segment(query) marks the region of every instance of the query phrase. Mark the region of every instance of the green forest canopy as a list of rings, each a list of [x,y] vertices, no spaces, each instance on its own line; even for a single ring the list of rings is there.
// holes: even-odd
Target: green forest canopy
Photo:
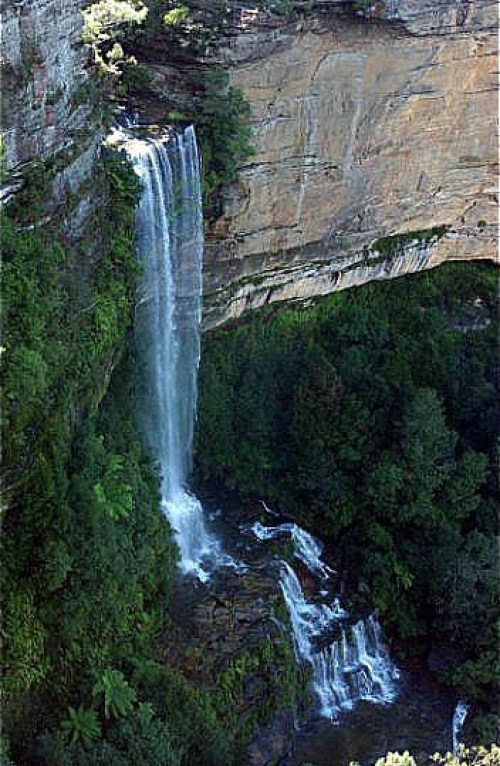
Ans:
[[[496,699],[498,592],[497,522],[498,496],[498,359],[497,273],[487,265],[451,264],[434,271],[383,283],[375,283],[325,298],[311,308],[265,309],[234,326],[208,334],[203,348],[197,440],[198,479],[260,496],[324,538],[334,540],[343,571],[354,587],[360,578],[370,585],[370,600],[408,648],[423,639],[427,646],[454,643],[462,648],[462,663],[448,677],[468,699],[475,699],[487,712]],[[485,717],[477,726],[488,726],[494,719]]]

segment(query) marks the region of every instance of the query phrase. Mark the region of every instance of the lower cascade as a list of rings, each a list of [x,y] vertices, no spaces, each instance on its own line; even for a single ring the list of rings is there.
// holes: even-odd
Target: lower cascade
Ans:
[[[204,581],[208,578],[210,565],[219,555],[218,541],[207,531],[200,502],[187,488],[187,478],[191,468],[193,433],[197,394],[197,376],[200,357],[200,338],[203,240],[199,159],[194,128],[190,126],[180,134],[155,138],[127,138],[126,149],[144,186],[137,213],[136,226],[138,255],[143,269],[141,291],[136,320],[136,334],[141,370],[142,395],[141,420],[150,449],[159,461],[162,478],[162,505],[176,536],[181,556],[180,567],[186,573],[193,573]]]
[[[313,688],[320,704],[320,714],[336,723],[341,712],[352,708],[359,701],[363,700],[377,704],[390,704],[397,697],[396,683],[400,673],[390,658],[383,642],[381,628],[374,613],[365,619],[360,619],[349,626],[349,613],[341,606],[339,597],[334,598],[331,604],[307,600],[296,572],[286,561],[280,561],[280,584],[290,617],[298,661],[309,663],[313,671]],[[295,524],[286,523],[275,527],[267,527],[258,522],[245,530],[252,533],[262,541],[290,535],[294,549],[294,554],[324,586],[333,572],[321,559],[322,546],[316,539]],[[320,590],[321,595],[328,596],[328,590]]]

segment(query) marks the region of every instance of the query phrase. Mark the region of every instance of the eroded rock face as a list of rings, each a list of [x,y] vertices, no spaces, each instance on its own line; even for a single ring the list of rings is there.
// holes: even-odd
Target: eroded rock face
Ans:
[[[34,161],[51,163],[50,174],[55,180],[50,195],[54,205],[65,204],[67,197],[76,193],[91,174],[102,138],[98,119],[92,116],[93,105],[90,89],[89,50],[81,41],[83,21],[81,10],[85,3],[81,0],[4,0],[1,4],[2,26],[2,52],[1,63],[3,164],[6,175],[0,196],[5,201],[18,186],[23,175]],[[91,202],[80,200],[69,228],[79,228]]]
[[[205,327],[209,328],[240,315],[244,310],[276,301],[305,300],[351,286],[433,266],[449,258],[496,258],[497,201],[495,117],[496,5],[488,0],[376,0],[356,12],[350,0],[316,0],[298,23],[243,7],[235,16],[231,29],[208,54],[205,64],[217,61],[229,67],[233,82],[242,87],[253,109],[255,155],[241,171],[239,181],[226,191],[223,214],[208,230],[205,263]],[[64,207],[69,236],[78,237],[98,196],[91,182],[102,136],[99,116],[94,114],[89,52],[81,41],[83,0],[3,0],[2,99],[3,162],[8,173],[0,190],[0,201],[9,198],[34,160],[52,162],[48,199],[54,207]],[[180,105],[192,98],[185,62],[180,64],[164,51],[154,66],[151,90],[158,93],[157,104],[148,93],[147,105],[160,120],[168,113],[163,100]],[[418,237],[390,258],[380,256],[373,244],[381,237],[429,229],[441,225],[449,227],[446,236],[419,245]]]
[[[283,28],[250,26],[218,53],[252,105],[255,155],[241,171],[239,182],[227,191],[223,214],[209,233],[205,272],[206,324],[208,328],[268,302],[308,298],[369,281],[433,266],[449,258],[496,258],[496,195],[495,84],[496,44],[494,6],[481,2],[435,4],[420,0],[392,0],[367,8],[368,19],[331,11]],[[445,236],[418,246],[418,236],[392,259],[380,259],[371,246],[380,237],[431,229],[442,224],[450,229]]]

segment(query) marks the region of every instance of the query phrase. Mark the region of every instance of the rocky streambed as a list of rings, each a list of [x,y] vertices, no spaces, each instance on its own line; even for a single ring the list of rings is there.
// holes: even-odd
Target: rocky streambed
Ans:
[[[292,542],[284,536],[261,541],[247,532],[256,521],[274,528],[285,520],[272,515],[262,503],[205,497],[203,502],[210,529],[220,541],[221,551],[209,581],[205,584],[192,577],[177,577],[171,607],[172,628],[162,642],[162,654],[168,664],[181,668],[190,679],[206,688],[216,688],[217,711],[231,729],[240,749],[242,766],[261,766],[265,764],[335,766],[347,766],[353,759],[368,765],[390,750],[411,750],[417,758],[452,749],[451,722],[456,701],[450,691],[439,685],[421,660],[405,662],[393,657],[399,670],[396,686],[396,699],[389,704],[375,704],[372,697],[358,699],[351,709],[342,709],[333,721],[322,717],[317,696],[312,688],[313,671],[307,662],[297,662],[290,620],[280,584],[280,560],[293,558]],[[294,567],[308,603],[317,603],[320,584],[317,575],[296,559]],[[329,595],[323,590],[323,598],[333,598],[338,584],[332,574]],[[335,563],[327,553],[322,555],[326,566],[334,569]]]

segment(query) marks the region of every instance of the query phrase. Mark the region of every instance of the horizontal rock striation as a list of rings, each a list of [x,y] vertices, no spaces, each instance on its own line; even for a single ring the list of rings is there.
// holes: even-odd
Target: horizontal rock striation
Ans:
[[[447,259],[495,258],[497,213],[495,115],[496,18],[494,5],[487,2],[445,2],[437,5],[426,0],[388,0],[355,13],[333,3],[316,3],[317,12],[297,23],[259,24],[258,18],[216,51],[220,61],[230,67],[233,83],[241,87],[252,106],[255,155],[240,173],[239,182],[226,191],[223,214],[208,231],[205,267],[205,321],[208,328],[240,315],[244,310],[279,300],[301,300],[361,283],[434,266]],[[386,258],[372,250],[377,239],[414,231],[414,241]],[[419,243],[419,232],[446,225],[447,235]]]
[[[206,328],[213,327],[250,309],[281,300],[304,300],[364,282],[431,267],[449,258],[496,258],[497,200],[495,65],[497,60],[496,5],[490,0],[321,0],[296,2],[299,18],[292,21],[245,5],[217,0],[212,11],[225,20],[218,39],[211,42],[203,57],[179,56],[159,42],[136,54],[150,66],[151,82],[136,103],[161,122],[175,106],[181,112],[196,96],[200,70],[219,62],[230,70],[232,82],[242,88],[252,106],[255,155],[240,172],[239,181],[226,189],[221,217],[207,225],[204,287]],[[66,233],[77,239],[100,197],[92,181],[102,139],[99,88],[93,79],[90,52],[81,42],[83,0],[0,0],[3,29],[1,68],[2,96],[2,179],[0,201],[8,200],[36,165],[47,181],[43,194],[49,209],[62,211]],[[409,232],[415,235],[390,255],[377,252],[376,240]],[[446,236],[422,241],[419,232],[446,225]]]

